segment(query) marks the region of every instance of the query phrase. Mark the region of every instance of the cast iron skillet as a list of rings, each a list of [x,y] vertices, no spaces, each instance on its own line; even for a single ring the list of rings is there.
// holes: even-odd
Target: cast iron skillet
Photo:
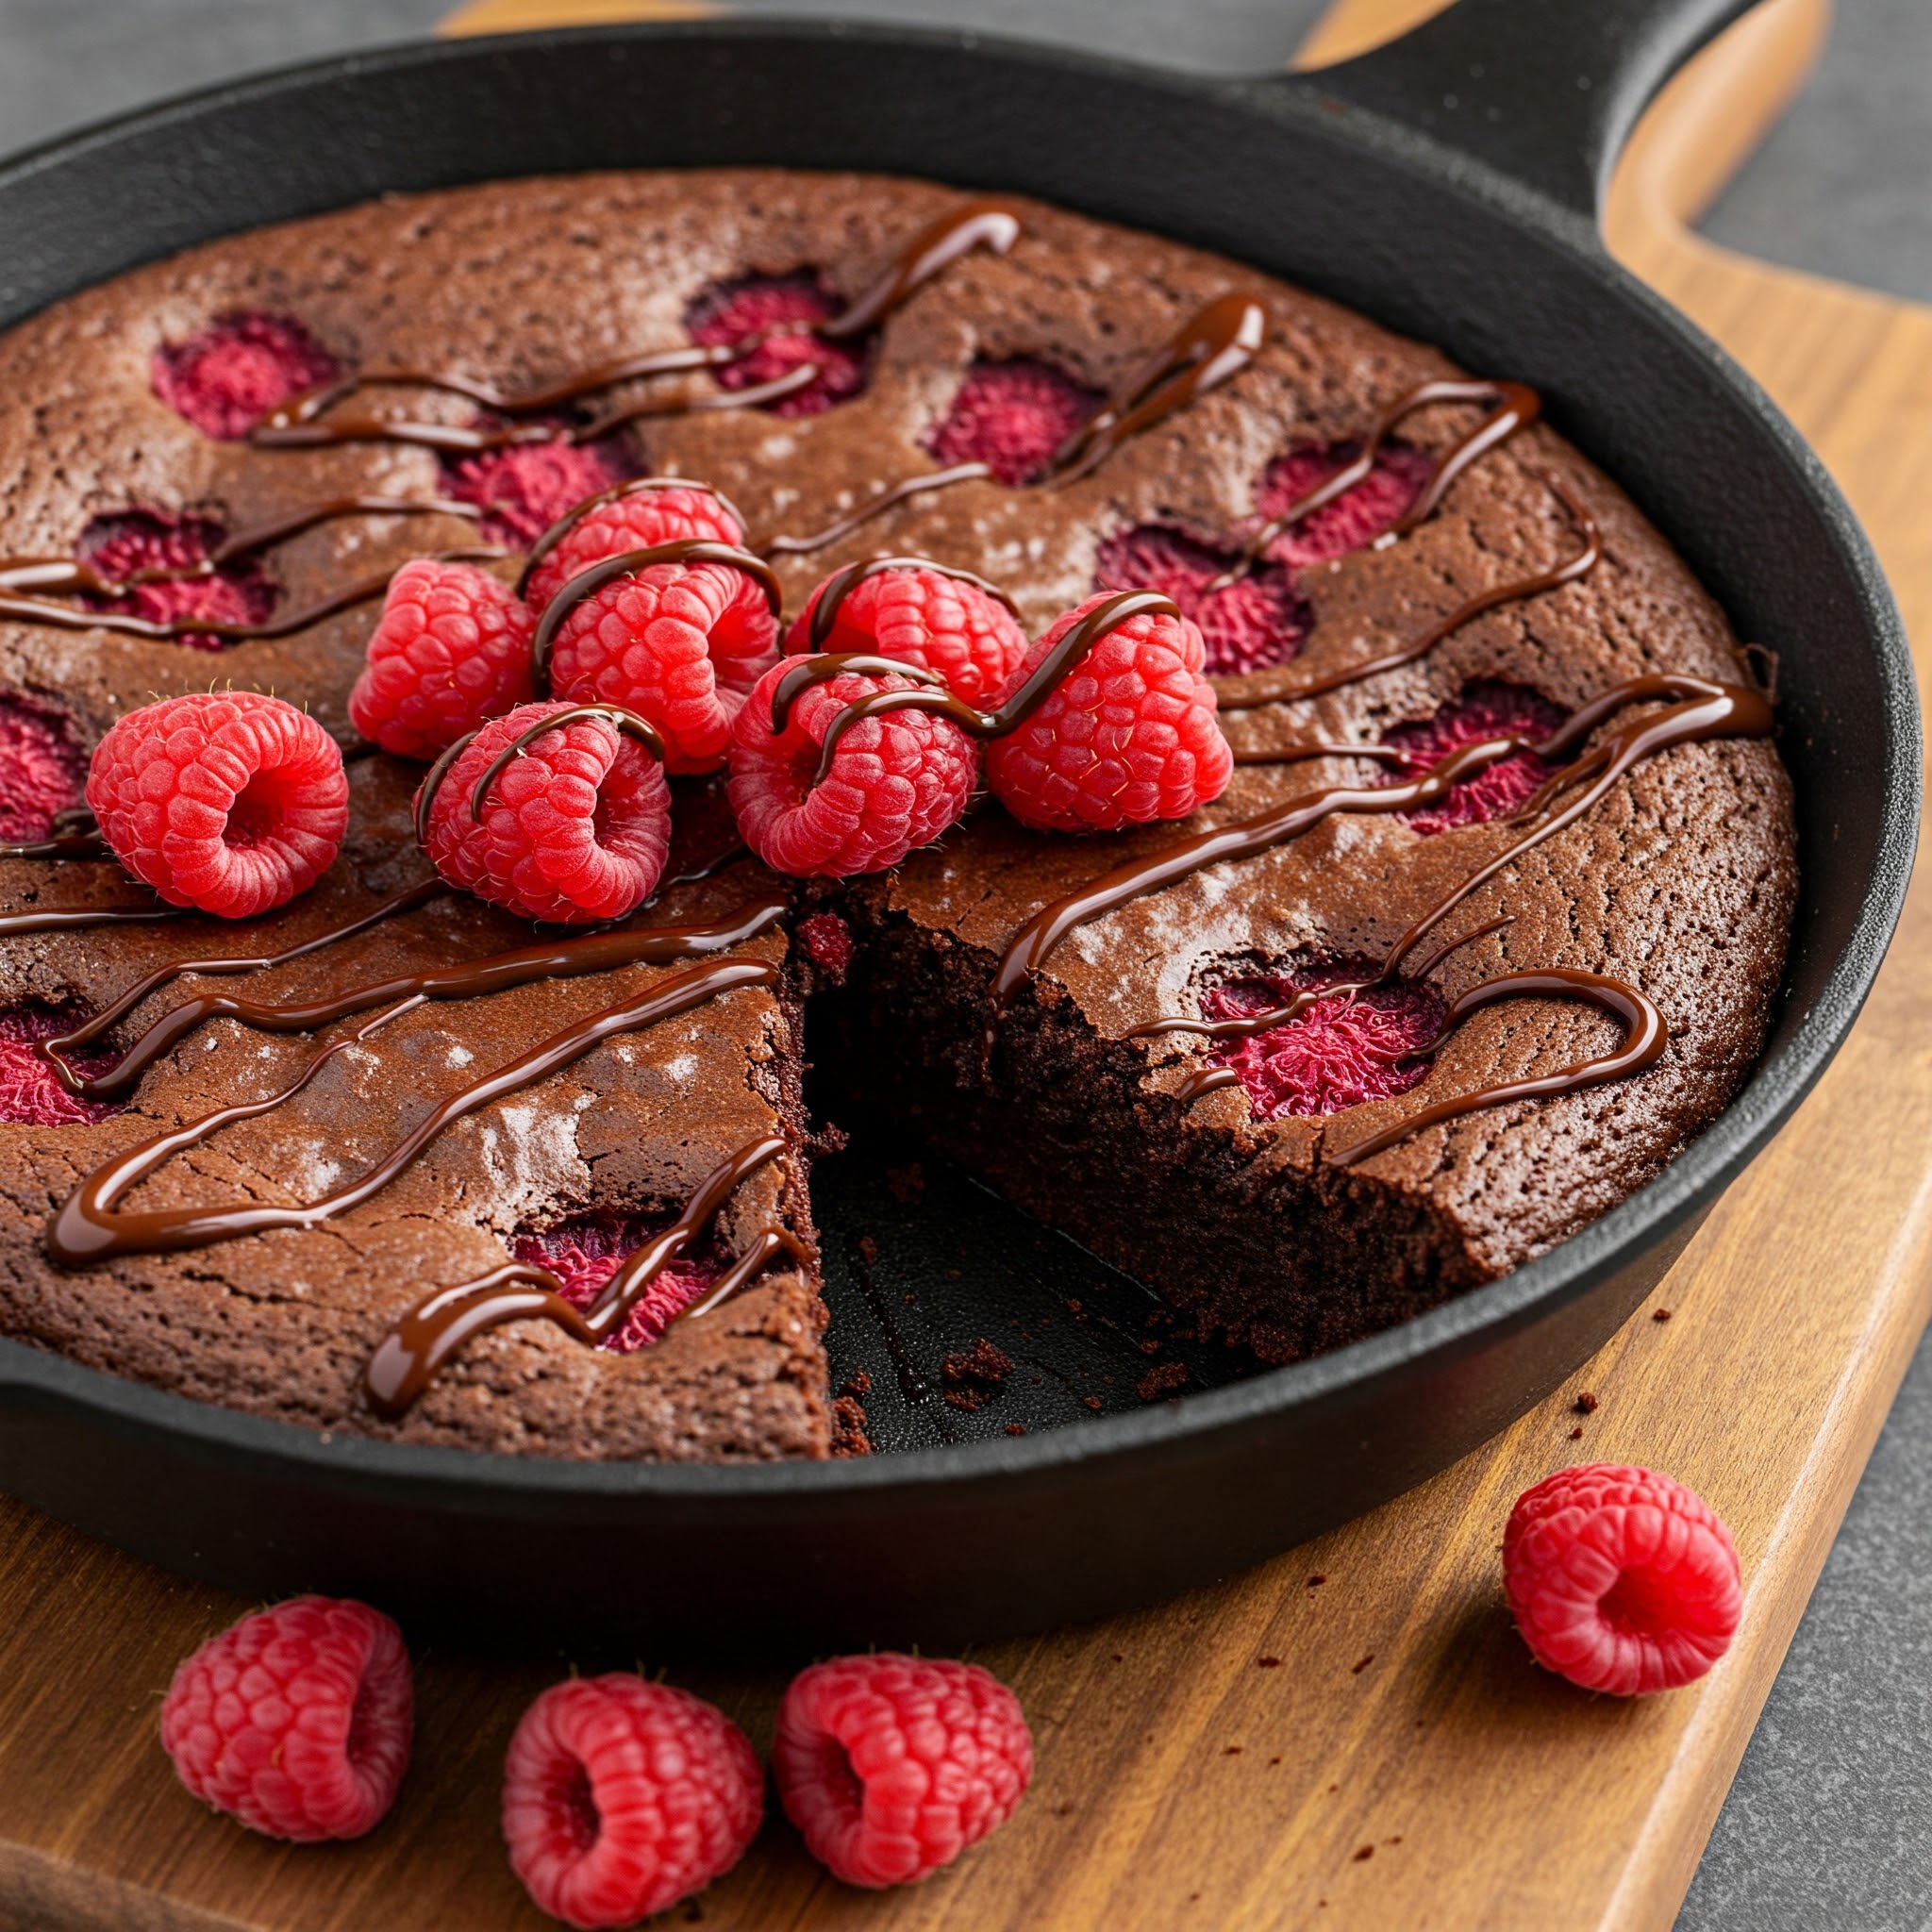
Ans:
[[[14,1344],[0,1344],[0,1485],[160,1564],[257,1595],[312,1586],[368,1596],[419,1618],[581,1640],[600,1629],[653,1653],[945,1641],[1091,1616],[1237,1570],[1385,1499],[1467,1452],[1547,1392],[1624,1321],[1731,1179],[1808,1090],[1852,1024],[1894,927],[1913,851],[1921,784],[1914,684],[1898,620],[1872,554],[1824,471],[1770,403],[1717,349],[1607,258],[1595,234],[1595,197],[1619,142],[1661,80],[1745,0],[1465,0],[1399,44],[1319,75],[1212,82],[957,35],[746,22],[542,34],[345,58],[211,92],[65,141],[0,169],[0,325],[166,250],[391,191],[593,166],[755,163],[899,171],[981,189],[1014,189],[1230,254],[1441,344],[1471,369],[1535,383],[1557,425],[1638,497],[1750,636],[1781,655],[1784,751],[1797,786],[1804,885],[1788,982],[1769,1052],[1740,1097],[1657,1182],[1545,1257],[1416,1322],[1322,1358],[1161,1404],[1052,1428],[821,1465],[741,1468],[560,1464],[330,1439],[155,1392]],[[874,1415],[891,1441],[917,1445],[919,1413],[874,1382]],[[840,1275],[837,1330],[864,1320]],[[925,1219],[936,1248],[955,1232],[936,1200]],[[951,1289],[973,1332],[972,1279]]]

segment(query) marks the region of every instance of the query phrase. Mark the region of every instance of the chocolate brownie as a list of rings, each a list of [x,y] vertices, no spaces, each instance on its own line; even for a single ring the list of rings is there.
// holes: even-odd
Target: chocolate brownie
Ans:
[[[799,889],[745,861],[665,891],[645,922],[704,925],[788,891],[824,943],[771,922],[724,954],[772,970],[468,1114],[372,1198],[317,1225],[64,1268],[42,1246],[49,1210],[118,1149],[292,1080],[319,1047],[380,1014],[291,1035],[216,1017],[177,1041],[112,1113],[38,1087],[30,1042],[175,959],[279,953],[367,914],[427,876],[408,815],[421,767],[382,754],[353,758],[351,835],[315,891],[241,929],[202,918],[18,931],[1,949],[0,1333],[158,1387],[293,1422],[444,1444],[577,1457],[819,1457],[856,1444],[827,1389],[800,1082],[808,1020],[814,1058],[1010,1195],[1269,1361],[1364,1336],[1542,1252],[1652,1178],[1730,1100],[1760,1048],[1782,973],[1796,884],[1790,785],[1764,731],[1687,730],[1617,772],[1584,810],[1456,895],[1561,804],[1598,736],[1556,749],[1565,717],[1624,684],[1641,719],[1722,685],[1748,710],[1755,679],[1721,611],[1627,499],[1507,389],[1453,390],[1373,430],[1398,401],[1459,375],[1440,354],[1232,261],[1022,200],[863,328],[840,317],[964,197],[921,181],[753,170],[554,177],[399,197],[206,245],[58,304],[0,341],[0,461],[9,557],[79,559],[64,625],[19,608],[36,582],[1,567],[0,740],[11,835],[39,838],[90,746],[124,709],[218,680],[291,698],[353,746],[345,704],[375,615],[360,600],[282,635],[129,636],[81,612],[267,628],[421,554],[490,542],[519,552],[576,498],[646,471],[704,479],[735,502],[795,611],[826,572],[889,548],[976,572],[1009,593],[1031,635],[1097,589],[1158,589],[1201,624],[1238,756],[1320,745],[1360,750],[1248,764],[1193,822],[1081,838],[1028,831],[988,806],[890,874]],[[300,1093],[177,1156],[130,1194],[132,1208],[318,1200],[380,1158],[435,1098],[689,967],[671,963],[528,984],[407,1009],[338,1054]],[[773,1261],[716,1309],[593,1348],[539,1319],[476,1335],[396,1414],[371,1408],[364,1368],[422,1297],[519,1259],[600,1282],[737,1151],[777,1140],[664,1280],[688,1304],[757,1248]],[[309,999],[530,944],[529,925],[447,893],[271,971],[159,985],[95,1043],[101,1066],[185,994]],[[1507,733],[1526,744],[1405,812],[1351,806],[1241,858],[1198,866],[1074,926],[993,1003],[1002,958],[1046,904],[1206,830],[1250,823],[1324,787],[1410,782],[1459,748]],[[1131,434],[1091,440],[1151,354],[1235,294],[1258,325],[1224,372]],[[154,905],[111,862],[0,860],[0,914]],[[409,440],[248,435],[292,391],[384,369],[467,378],[343,394],[314,421],[406,416]],[[726,858],[732,838],[715,781],[677,780],[675,874]],[[337,514],[229,558],[222,537],[371,494],[430,506],[413,514]],[[508,407],[644,351],[697,345],[711,361]],[[1617,1079],[1557,1079],[1641,1032],[1632,999],[1656,1019],[1655,1052]],[[1500,586],[1535,584],[1572,561],[1568,582],[1500,597],[1403,662],[1361,673]],[[1552,970],[1594,978],[1585,999],[1554,983],[1462,1012],[1475,988]],[[1541,1077],[1551,1091],[1414,1125],[1438,1102]],[[890,503],[894,487],[966,463],[982,471]],[[1272,1029],[1239,1023],[1340,985]]]

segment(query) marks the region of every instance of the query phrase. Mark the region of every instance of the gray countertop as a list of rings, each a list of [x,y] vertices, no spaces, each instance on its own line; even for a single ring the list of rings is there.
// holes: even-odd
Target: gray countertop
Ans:
[[[1680,1917],[1679,1932],[1807,1932],[1825,1925],[1863,1932],[1932,1932],[1932,1340],[1921,1348],[1754,1736]],[[1707,232],[1743,251],[1926,301],[1932,294],[1932,0],[1840,0],[1840,19],[1822,65],[1800,100],[1709,215]],[[117,109],[241,71],[424,32],[449,8],[449,0],[0,0],[0,150],[11,150]],[[1212,72],[1259,71],[1286,60],[1322,7],[1314,0],[848,0],[839,7],[763,0],[757,10],[944,22],[1087,43],[1114,53]]]

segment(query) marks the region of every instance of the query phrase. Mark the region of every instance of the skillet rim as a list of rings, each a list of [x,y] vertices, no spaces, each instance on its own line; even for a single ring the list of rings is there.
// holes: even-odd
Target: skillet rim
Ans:
[[[1608,255],[1585,217],[1477,158],[1324,91],[1322,73],[1215,78],[992,34],[752,15],[714,21],[615,24],[448,41],[418,39],[267,70],[124,112],[38,144],[0,162],[0,203],[12,187],[124,138],[205,118],[209,112],[374,72],[423,71],[554,44],[794,41],[995,57],[1294,121],[1302,129],[1484,205],[1596,279],[1606,295],[1701,360],[1721,402],[1749,417],[1769,440],[1844,562],[1886,704],[1879,832],[1851,932],[1816,999],[1719,1116],[1654,1180],[1550,1250],[1506,1275],[1362,1341],[1169,1402],[1031,1435],[819,1462],[691,1463],[575,1460],[391,1441],[265,1418],[154,1388],[0,1337],[0,1395],[8,1407],[87,1411],[118,1433],[163,1433],[179,1448],[214,1460],[241,1452],[256,1469],[334,1491],[444,1507],[528,1499],[770,1501],[943,1489],[1048,1472],[1107,1456],[1130,1459],[1183,1441],[1235,1434],[1291,1409],[1341,1402],[1361,1386],[1435,1355],[1447,1364],[1558,1311],[1708,1207],[1798,1107],[1848,1037],[1890,946],[1911,874],[1922,803],[1917,682],[1903,625],[1870,541],[1820,459],[1763,391],[1724,350]]]

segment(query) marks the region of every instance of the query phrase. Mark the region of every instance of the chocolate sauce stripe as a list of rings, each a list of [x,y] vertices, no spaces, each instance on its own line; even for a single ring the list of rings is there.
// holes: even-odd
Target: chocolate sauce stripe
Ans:
[[[1214,679],[1218,708],[1228,711],[1247,710],[1275,702],[1292,702],[1325,694],[1417,660],[1473,620],[1501,606],[1538,596],[1574,582],[1592,572],[1602,558],[1601,539],[1593,518],[1564,483],[1553,476],[1544,478],[1576,526],[1584,541],[1576,552],[1543,571],[1479,591],[1412,640],[1360,663],[1311,674],[1291,665],[1232,680]],[[1252,764],[1268,761],[1257,753],[1240,758]]]
[[[812,606],[808,639],[808,653],[822,655],[844,603],[861,583],[885,573],[899,570],[922,571],[970,586],[1001,603],[1017,621],[1019,614],[1018,606],[1007,591],[974,572],[921,556],[880,555],[842,567],[824,582]]]
[[[1388,982],[1422,939],[1491,877],[1592,808],[1629,770],[1648,757],[1676,745],[1724,737],[1768,737],[1774,724],[1769,702],[1750,688],[1668,674],[1629,678],[1592,699],[1546,738],[1533,741],[1508,736],[1463,746],[1412,781],[1373,788],[1341,786],[1303,795],[1270,814],[1193,836],[1108,873],[1080,891],[1049,903],[1017,930],[995,974],[985,1053],[990,1062],[1001,1017],[1026,979],[1075,926],[1213,863],[1257,855],[1341,811],[1410,810],[1440,803],[1457,783],[1507,758],[1527,752],[1551,760],[1572,750],[1607,719],[1627,706],[1664,701],[1666,708],[1639,717],[1575,761],[1591,774],[1575,798],[1525,829],[1416,920],[1384,955],[1378,977],[1353,990]],[[1230,1082],[1203,1071],[1185,1081],[1180,1096],[1188,1102]],[[1285,1012],[1291,1018],[1305,997],[1299,994]],[[1562,789],[1553,779],[1550,796],[1560,797]]]
[[[540,738],[577,721],[599,720],[611,725],[621,738],[627,737],[641,744],[660,767],[666,759],[666,747],[656,726],[636,711],[617,704],[591,703],[575,705],[545,717],[512,739],[487,766],[474,787],[470,806],[471,822],[480,824],[487,797],[496,779]]]
[[[366,416],[323,422],[328,412],[369,388],[421,388],[458,396],[497,414],[513,416],[550,411],[622,383],[724,367],[741,360],[786,325],[730,345],[682,344],[626,356],[569,375],[541,389],[510,394],[489,382],[448,372],[404,369],[355,372],[304,392],[265,413],[250,430],[250,440],[263,447],[310,447],[336,441],[377,440],[416,442],[441,449],[473,451],[549,441],[591,441],[638,416],[708,408],[754,407],[793,392],[816,379],[816,369],[806,364],[762,385],[706,397],[617,408],[559,434],[545,425],[508,425],[498,431]],[[845,341],[866,333],[955,261],[980,245],[1004,255],[1020,234],[1020,217],[1008,204],[982,196],[969,201],[922,229],[901,249],[882,275],[840,313],[808,331],[828,341]]]
[[[0,913],[0,939],[43,932],[81,929],[98,925],[142,924],[186,916],[190,908],[157,904],[147,908],[31,908],[9,913]]]
[[[359,579],[301,608],[260,624],[250,625],[198,618],[159,621],[54,603],[43,599],[0,594],[0,617],[77,631],[96,630],[150,640],[175,641],[192,636],[213,636],[229,642],[272,641],[287,637],[384,593],[394,573],[392,568]],[[437,560],[475,562],[497,561],[510,553],[497,546],[474,546],[435,553]]]
[[[170,1008],[142,1032],[111,1070],[89,1079],[75,1074],[59,1054],[98,1036],[156,987],[179,972],[244,971],[252,964],[279,964],[368,927],[404,906],[396,900],[360,922],[265,962],[168,962],[75,1032],[41,1044],[66,1091],[79,1097],[107,1100],[131,1092],[148,1067],[207,1021],[226,1017],[257,1030],[276,1033],[306,1033],[405,997],[433,1001],[484,997],[543,978],[570,978],[726,951],[774,926],[788,903],[775,893],[750,898],[733,913],[708,925],[641,927],[577,936],[352,987],[324,998],[288,1002],[254,1002],[214,991],[197,995]],[[418,888],[416,904],[430,891]]]
[[[317,1053],[291,1084],[266,1099],[217,1110],[117,1155],[81,1181],[51,1219],[46,1231],[46,1249],[54,1260],[78,1267],[130,1254],[181,1251],[275,1228],[311,1229],[362,1204],[391,1183],[440,1132],[458,1120],[575,1061],[606,1040],[675,1015],[739,987],[775,985],[777,970],[762,961],[721,960],[674,975],[639,995],[574,1023],[513,1060],[439,1102],[385,1155],[350,1185],[314,1203],[291,1208],[242,1201],[223,1207],[116,1211],[114,1202],[175,1154],[206,1139],[222,1126],[271,1110],[300,1091],[325,1061],[394,1015],[393,1011]]]
[[[808,555],[842,540],[879,515],[904,502],[967,481],[991,480],[993,474],[989,463],[974,461],[899,480],[861,507],[817,532],[803,537],[779,535],[768,539],[761,546],[766,555]]]
[[[838,745],[845,733],[867,718],[915,708],[944,716],[976,740],[990,740],[1009,735],[1029,718],[1107,634],[1138,616],[1158,612],[1179,617],[1178,608],[1164,594],[1148,590],[1113,592],[1091,608],[1051,647],[1015,690],[991,711],[980,711],[944,688],[901,689],[870,693],[851,700],[828,722],[812,784],[822,783],[829,774]],[[862,654],[834,654],[804,659],[799,669],[788,673],[774,691],[774,736],[783,731],[791,705],[804,689],[861,668]],[[911,669],[886,658],[863,658],[866,664],[888,667],[884,675],[918,675]]]
[[[633,478],[599,491],[575,503],[543,531],[527,552],[516,587],[520,596],[526,593],[533,572],[583,519],[603,507],[636,495],[682,489],[700,491],[712,496],[731,516],[742,532],[748,525],[735,504],[710,484],[675,475],[655,475]]]
[[[558,1276],[535,1264],[509,1262],[475,1280],[436,1291],[409,1310],[383,1339],[364,1369],[363,1391],[372,1409],[388,1420],[399,1418],[419,1397],[439,1370],[468,1340],[511,1320],[543,1318],[590,1348],[614,1336],[665,1266],[710,1222],[741,1181],[786,1150],[785,1138],[772,1134],[744,1144],[716,1168],[690,1198],[672,1225],[633,1252],[588,1309],[580,1310],[564,1299]],[[766,1231],[705,1299],[705,1311],[749,1280],[784,1244],[774,1231]]]
[[[1248,540],[1237,563],[1208,586],[1209,591],[1226,588],[1253,568],[1272,542],[1292,525],[1340,498],[1370,476],[1383,443],[1407,416],[1423,408],[1448,403],[1491,403],[1491,411],[1438,458],[1419,496],[1383,533],[1402,535],[1431,516],[1455,480],[1483,454],[1541,417],[1541,398],[1532,388],[1517,382],[1449,379],[1424,382],[1394,400],[1373,424],[1357,456],[1279,514],[1264,523]]]

